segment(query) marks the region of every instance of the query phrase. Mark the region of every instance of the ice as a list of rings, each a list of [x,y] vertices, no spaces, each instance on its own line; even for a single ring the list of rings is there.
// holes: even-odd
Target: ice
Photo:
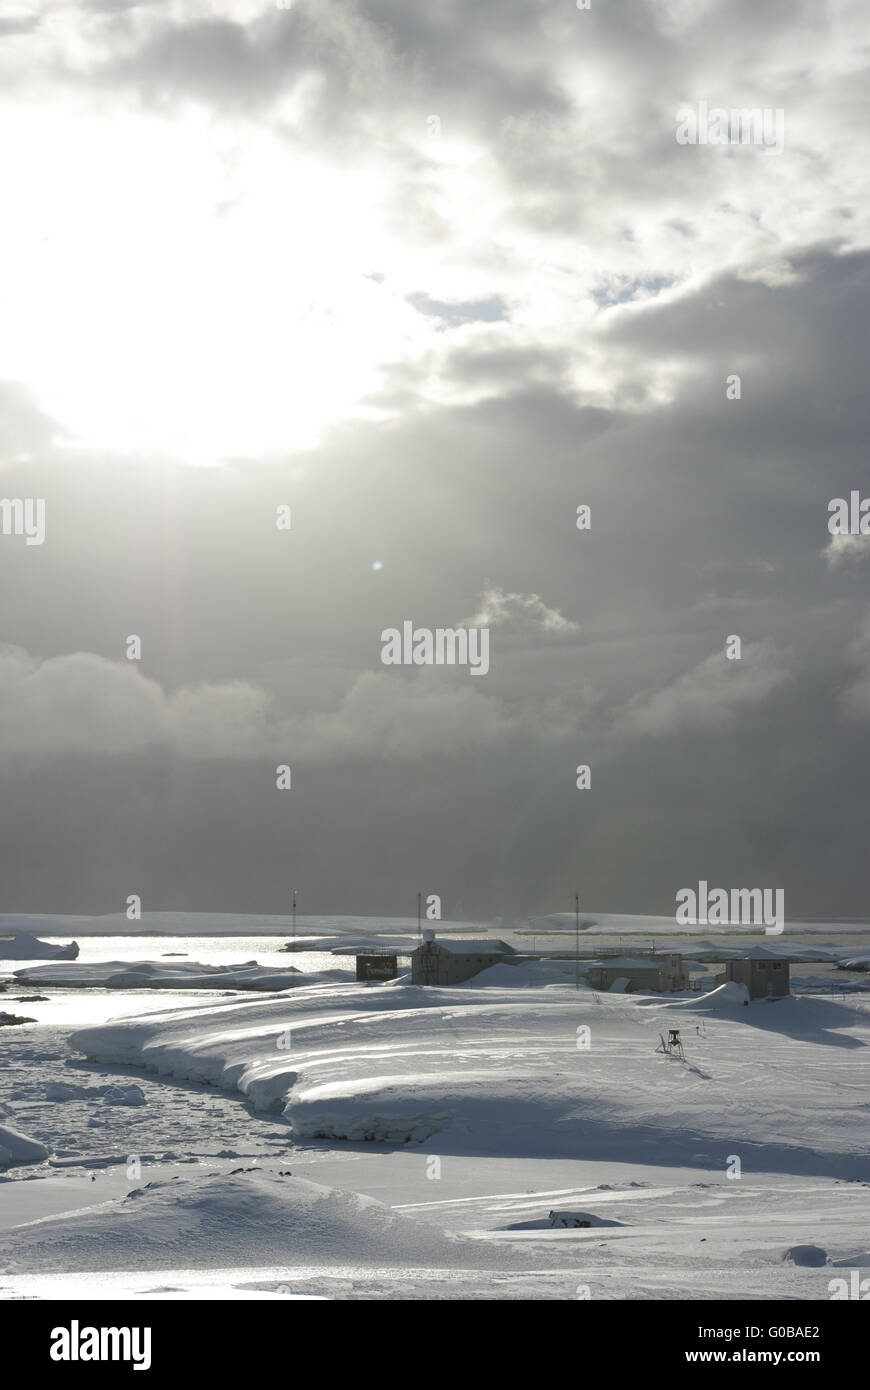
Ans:
[[[103,1098],[105,1104],[125,1106],[141,1106],[146,1104],[145,1095],[139,1086],[134,1084],[130,1086],[113,1086],[106,1088]]]
[[[124,989],[160,988],[171,989],[212,989],[220,987],[269,991],[282,990],[293,986],[303,977],[292,965],[285,968],[261,967],[254,960],[238,965],[214,965],[179,960],[171,962],[134,961],[82,962],[27,967],[14,972],[16,978],[29,982],[71,987],[102,987]]]
[[[75,960],[79,951],[78,944],[74,941],[65,946],[44,942],[29,934],[19,933],[10,938],[0,937],[0,960],[31,960],[40,959]]]
[[[46,1085],[45,1096],[48,1101],[61,1103],[96,1098],[101,1098],[106,1104],[138,1106],[146,1104],[145,1095],[139,1086],[134,1084],[129,1086],[107,1085],[92,1087],[82,1086],[60,1082],[53,1082]]]
[[[12,1122],[12,1117],[8,1107],[0,1105],[0,1170],[19,1164],[31,1164],[40,1162],[48,1157],[48,1149],[42,1144],[23,1135]]]

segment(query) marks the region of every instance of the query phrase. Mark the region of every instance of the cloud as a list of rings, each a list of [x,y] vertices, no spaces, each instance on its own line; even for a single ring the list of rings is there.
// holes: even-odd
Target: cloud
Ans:
[[[41,412],[33,399],[33,392],[19,383],[0,380],[0,468],[16,463],[26,462],[47,452],[51,449],[56,427],[50,419]]]
[[[29,34],[39,27],[42,17],[35,11],[21,7],[9,6],[0,10],[0,37]]]
[[[465,403],[560,373],[567,360],[571,387],[585,405],[640,406],[668,398],[720,349],[760,360],[760,344],[742,332],[741,307],[764,304],[763,290],[799,283],[807,246],[853,251],[868,244],[864,162],[853,129],[867,102],[848,40],[849,3],[834,27],[822,6],[706,5],[702,20],[640,0],[588,13],[531,0],[413,6],[401,0],[299,0],[289,9],[238,0],[221,16],[211,0],[172,0],[113,12],[44,3],[45,21],[0,71],[11,112],[3,240],[17,274],[3,305],[9,339],[48,412],[93,448],[134,449],[197,461],[308,446],[337,421],[369,408],[396,419],[409,401],[394,380],[438,379],[437,404]],[[754,149],[681,148],[674,140],[674,110],[695,96],[729,105],[785,103],[795,146],[774,160]],[[716,281],[739,278],[746,293],[726,304]],[[297,382],[295,411],[283,410],[282,385]],[[807,168],[827,196],[802,196]],[[305,351],[297,351],[290,325],[306,329]],[[438,139],[426,133],[432,113],[442,122]],[[33,187],[32,167],[42,168],[44,193]],[[773,21],[777,44],[761,41]]]
[[[350,758],[416,759],[458,753],[505,742],[518,725],[501,700],[463,685],[451,685],[427,671],[411,679],[379,673],[363,673],[352,683],[334,710],[295,713],[262,688],[242,680],[191,685],[169,694],[155,681],[139,673],[134,663],[112,662],[87,651],[39,661],[23,650],[8,646],[0,650],[0,757],[42,758],[59,755],[138,755],[161,746],[186,759],[242,760],[270,758],[278,762],[331,763]]]
[[[119,900],[145,871],[166,901],[283,903],[291,861],[304,867],[323,910],[393,909],[426,879],[433,844],[454,896],[508,913],[571,893],[581,839],[590,902],[654,911],[721,852],[733,881],[779,881],[811,912],[844,914],[866,897],[860,836],[868,814],[866,789],[842,775],[867,707],[870,661],[859,639],[863,547],[825,543],[824,502],[866,469],[870,206],[861,0],[829,6],[780,0],[624,0],[585,11],[549,0],[297,0],[288,11],[263,0],[19,1],[41,24],[0,40],[5,265],[0,368],[17,376],[0,394],[2,495],[46,498],[46,545],[1,536],[3,637],[21,650],[3,655],[0,707],[6,802],[0,878],[36,911],[48,881],[62,909],[117,871]],[[466,614],[493,629],[488,676],[381,667],[378,633],[406,617],[435,628]],[[677,145],[675,110],[697,103],[785,108],[785,151]],[[262,796],[273,767],[309,762],[304,797]],[[734,630],[753,635],[740,663],[706,657]],[[130,631],[143,634],[142,665],[116,660]],[[580,761],[593,765],[593,790],[579,794],[572,772]],[[292,504],[293,531],[276,532],[275,506]],[[576,531],[576,506],[591,506],[592,529]],[[739,401],[724,394],[730,373],[742,377]]]
[[[682,675],[671,685],[648,697],[634,697],[616,719],[617,731],[627,734],[665,736],[686,732],[723,733],[735,730],[742,716],[762,705],[791,678],[783,654],[762,643],[750,643],[744,647],[741,660],[728,660],[723,653],[714,653],[689,672]]]
[[[853,668],[857,668],[857,674],[846,684],[839,697],[840,708],[848,721],[863,722],[870,719],[870,615],[866,615],[859,636],[848,645],[848,656]],[[864,539],[850,537],[846,539]]]
[[[378,757],[412,759],[454,755],[508,743],[518,724],[498,698],[480,694],[469,685],[450,685],[435,680],[428,671],[412,679],[377,673],[365,673],[357,679],[334,713],[314,715],[303,720],[288,720],[284,736],[288,745],[299,749],[302,757],[314,760],[337,760],[350,757]]]
[[[113,662],[90,652],[77,652],[40,661],[19,647],[0,648],[0,756],[110,755],[139,754],[162,744],[194,756],[232,757],[250,755],[256,748],[255,730],[263,711],[262,697],[243,681],[197,686],[168,697],[159,683],[140,674],[134,662]]]
[[[870,557],[870,535],[854,534],[840,534],[832,536],[821,554],[828,568],[832,570],[847,568],[861,564]]]
[[[0,711],[4,753],[28,756],[34,753],[53,753],[72,744],[92,753],[104,745],[109,751],[117,751],[119,723],[112,715],[120,692],[122,709],[121,726],[128,706],[127,693],[134,689],[139,697],[137,715],[154,729],[159,728],[159,715],[155,707],[153,689],[133,684],[111,665],[76,656],[57,659],[41,664],[18,649],[6,647],[0,653]]]
[[[553,638],[566,638],[579,632],[579,624],[565,617],[558,609],[548,607],[537,593],[526,594],[506,591],[498,586],[488,586],[481,595],[478,610],[472,618],[463,620],[463,626],[496,628],[508,635],[543,635]]]

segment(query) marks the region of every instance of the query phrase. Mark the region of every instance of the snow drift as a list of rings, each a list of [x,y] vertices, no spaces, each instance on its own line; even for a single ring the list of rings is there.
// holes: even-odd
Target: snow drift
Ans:
[[[167,1076],[239,1090],[258,1110],[279,1112],[288,1120],[295,1140],[408,1143],[437,1140],[437,1152],[565,1156],[592,1159],[715,1167],[739,1133],[744,1163],[760,1171],[870,1178],[864,1096],[870,1083],[870,1000],[858,995],[849,1005],[811,998],[783,998],[774,1006],[742,1007],[742,986],[732,985],[696,1001],[578,992],[570,985],[437,989],[401,984],[386,991],[348,984],[327,988],[302,984],[275,999],[235,1000],[111,1022],[73,1034],[70,1046],[97,1061],[137,1065]],[[688,1065],[665,1065],[657,1049],[664,1022],[683,1027]],[[800,1106],[782,1080],[785,1075],[799,1079]],[[699,1034],[700,1012],[706,1012],[709,1037]],[[580,1045],[584,1028],[591,1037],[590,1047]]]
[[[117,1269],[128,1271],[265,1265],[323,1267],[340,1262],[379,1267],[402,1265],[472,1267],[499,1259],[496,1251],[481,1250],[478,1243],[443,1233],[434,1226],[397,1213],[375,1199],[290,1176],[251,1169],[229,1173],[155,1181],[93,1208],[18,1226],[0,1240],[0,1266],[14,1273],[16,1269],[88,1272]]]
[[[9,938],[0,938],[0,960],[32,960],[36,959],[75,960],[80,952],[77,942],[73,941],[66,946],[62,946],[42,941],[31,935],[19,933]]]
[[[693,999],[681,999],[677,1003],[670,1001],[662,1001],[662,1006],[670,1008],[676,1007],[695,1010],[703,1009],[734,1008],[749,1002],[750,995],[747,986],[733,981],[726,981],[705,994]]]
[[[11,1114],[6,1107],[0,1105],[0,1170],[19,1164],[31,1164],[40,1162],[48,1157],[48,1149],[42,1144],[23,1135],[12,1122]]]

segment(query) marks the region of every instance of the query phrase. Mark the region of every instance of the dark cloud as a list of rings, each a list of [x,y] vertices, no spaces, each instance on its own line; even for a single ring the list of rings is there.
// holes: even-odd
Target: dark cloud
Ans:
[[[307,450],[273,450],[205,469],[146,452],[78,447],[32,385],[0,385],[2,496],[45,498],[46,544],[0,535],[0,864],[8,910],[116,911],[132,891],[150,908],[282,911],[293,882],[307,910],[412,914],[418,889],[482,915],[564,909],[577,887],[590,910],[670,912],[677,888],[699,880],[784,887],[790,915],[866,913],[868,788],[862,760],[870,708],[866,573],[855,548],[830,550],[827,502],[867,483],[869,257],[862,243],[860,160],[835,141],[850,110],[864,109],[852,74],[813,73],[825,98],[807,111],[832,136],[813,149],[805,126],[782,156],[678,147],[672,132],[675,106],[696,99],[708,63],[722,92],[796,101],[815,42],[830,32],[824,7],[796,3],[559,5],[521,0],[415,6],[375,1],[214,14],[153,5],[99,24],[52,69],[57,83],[126,116],[136,102],[177,122],[191,100],[241,133],[262,126],[298,152],[344,164],[374,187],[395,243],[365,245],[373,321],[393,293],[406,316],[360,404]],[[379,634],[408,620],[429,628],[484,621],[491,629],[491,671],[385,668]],[[455,139],[468,197],[444,193],[440,150]],[[280,105],[314,76],[303,116]],[[184,305],[165,305],[167,339],[185,325]],[[215,333],[221,333],[223,292],[240,292],[215,276]],[[423,142],[427,116],[439,116],[443,146]],[[293,790],[276,790],[275,767],[293,765]],[[280,503],[293,506],[292,530],[275,528]],[[593,767],[590,792],[574,785],[579,763]],[[130,634],[142,637],[141,664],[124,654]],[[739,664],[723,655],[730,635],[744,643]],[[221,209],[245,205],[243,177]],[[577,530],[579,505],[591,507],[591,530]]]
[[[21,465],[3,476],[7,493],[37,490],[48,499],[48,540],[40,550],[4,547],[4,634],[39,657],[80,650],[109,665],[90,664],[88,742],[73,762],[59,756],[58,710],[68,717],[70,753],[83,736],[72,693],[47,708],[56,735],[27,743],[21,730],[41,706],[33,699],[5,715],[19,746],[14,819],[6,826],[4,867],[15,907],[109,910],[139,873],[161,904],[279,908],[285,865],[305,866],[312,901],[326,908],[402,911],[418,880],[483,912],[555,906],[579,874],[591,904],[668,911],[668,893],[698,877],[785,884],[792,910],[857,912],[867,883],[858,844],[868,796],[859,779],[842,776],[862,735],[865,588],[852,573],[831,574],[818,555],[826,540],[827,498],[860,479],[866,404],[854,355],[868,294],[864,259],[813,252],[795,283],[777,290],[731,280],[613,332],[621,351],[682,350],[697,368],[674,403],[630,413],[586,412],[552,387],[431,413],[389,431],[356,427],[325,446],[292,489],[294,531],[275,532],[273,506],[289,493],[282,467],[262,465],[224,473],[130,463]],[[492,624],[492,671],[474,692],[467,673],[390,672],[379,665],[380,630],[408,618],[425,625],[451,624],[478,614]],[[208,726],[206,741],[164,744],[165,803],[137,756],[139,708],[158,723],[180,688],[204,682],[189,729]],[[41,832],[52,870],[16,891],[13,864],[44,811],[48,786],[60,790]],[[239,681],[269,696],[271,731],[245,756],[248,714],[219,693]],[[741,402],[725,402],[722,366],[739,320],[755,351]],[[105,905],[88,886],[105,868],[108,845],[119,852]],[[475,856],[448,828],[459,805],[474,824]],[[128,632],[144,638],[141,679],[122,660]],[[297,779],[285,802],[274,788],[274,766],[287,759]],[[732,632],[746,643],[741,666],[728,671],[721,653]],[[77,786],[75,856],[58,807],[72,804]],[[572,768],[592,764],[593,791],[576,792]],[[569,626],[554,645],[543,620],[557,609]],[[576,532],[577,502],[592,502],[592,531]],[[177,834],[188,848],[163,863],[160,849]],[[342,867],[326,868],[323,836]],[[134,821],[138,850],[120,846]],[[770,359],[788,350],[787,373]],[[22,439],[35,428],[19,414]]]

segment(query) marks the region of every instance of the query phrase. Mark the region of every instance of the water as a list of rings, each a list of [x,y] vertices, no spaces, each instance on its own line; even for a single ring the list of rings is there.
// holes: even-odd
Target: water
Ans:
[[[291,966],[306,972],[342,968],[348,957],[333,956],[329,951],[319,951],[284,953],[279,948],[283,943],[282,938],[273,936],[202,936],[180,937],[161,935],[88,936],[78,939],[79,950],[78,961],[91,963],[111,960],[128,962],[144,961],[172,963],[175,958],[212,965],[237,965],[255,960],[260,965],[286,969]],[[60,946],[69,945],[70,937],[41,939]],[[353,959],[347,969],[353,974]],[[298,941],[304,943],[305,938],[299,936]]]
[[[70,989],[12,980],[13,971],[29,966],[48,964],[45,960],[0,962],[0,977],[11,980],[6,994],[0,994],[0,1009],[32,1018],[37,1022],[72,1028],[94,1025],[108,1020],[184,1007],[212,1006],[217,999],[229,997],[248,999],[257,998],[261,991],[232,990],[217,983],[214,989],[111,990],[99,987]],[[143,961],[172,963],[186,961],[214,965],[240,965],[254,960],[260,965],[288,970],[291,966],[306,976],[325,971],[341,971],[351,983],[356,978],[354,957],[336,956],[327,951],[299,951],[287,954],[278,949],[283,939],[273,936],[206,937],[128,936],[82,937],[77,961],[86,963]],[[25,1004],[15,1001],[11,995],[48,994],[46,1003]],[[39,939],[61,946],[69,945],[69,938],[43,937]]]

